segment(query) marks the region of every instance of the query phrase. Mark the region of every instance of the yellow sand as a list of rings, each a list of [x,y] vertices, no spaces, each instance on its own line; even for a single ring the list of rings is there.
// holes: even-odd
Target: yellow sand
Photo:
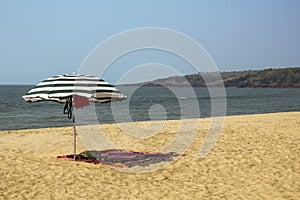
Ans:
[[[97,165],[81,162],[58,160],[55,156],[60,155],[72,154],[73,148],[73,127],[10,131],[0,132],[0,199],[300,199],[300,112],[283,113],[226,117],[223,130],[219,140],[212,152],[202,160],[197,157],[205,134],[209,125],[210,119],[200,119],[201,124],[195,139],[185,155],[164,169],[148,173],[125,173],[103,165]],[[131,149],[143,149],[147,147],[159,148],[161,142],[167,142],[176,134],[178,121],[168,121],[161,133],[145,142],[125,135],[116,125],[102,125],[101,127],[112,140],[122,147],[129,143]],[[86,149],[78,140],[78,153]],[[138,125],[147,125],[147,121]]]

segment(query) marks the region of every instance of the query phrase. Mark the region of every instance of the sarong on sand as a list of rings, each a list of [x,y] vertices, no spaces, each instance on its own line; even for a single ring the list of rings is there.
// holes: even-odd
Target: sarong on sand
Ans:
[[[108,149],[110,150],[95,151],[97,150],[89,151],[85,151],[81,153],[76,155],[76,161],[82,161],[97,164],[102,164],[122,168],[126,167],[143,166],[149,166],[150,164],[154,164],[162,162],[167,162],[172,161],[176,157],[180,155],[172,151],[168,153],[150,152],[142,152],[130,150],[116,149]],[[57,156],[58,159],[73,160],[74,155],[67,155],[65,156]]]

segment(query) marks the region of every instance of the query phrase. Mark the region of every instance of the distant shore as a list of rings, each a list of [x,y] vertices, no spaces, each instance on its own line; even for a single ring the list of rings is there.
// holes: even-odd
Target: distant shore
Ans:
[[[281,113],[235,116],[226,116],[222,133],[216,145],[209,155],[203,159],[199,159],[198,155],[203,139],[210,124],[210,119],[199,119],[201,125],[197,130],[197,134],[190,147],[183,156],[166,168],[154,172],[137,174],[127,173],[115,170],[107,166],[87,163],[57,160],[56,156],[61,155],[71,154],[73,150],[73,131],[71,127],[34,129],[0,132],[0,155],[1,159],[0,166],[0,195],[6,199],[75,199],[79,198],[90,199],[223,199],[300,199],[300,147],[300,112]],[[180,120],[171,120],[166,122],[160,133],[146,140],[137,139],[130,136],[121,131],[117,124],[105,124],[100,126],[107,136],[121,148],[136,149],[136,150],[151,147],[156,148],[165,142],[169,142],[176,134]],[[84,146],[78,141],[78,153],[85,150]],[[136,122],[141,126],[145,126],[148,122]]]
[[[232,72],[209,72],[199,73],[181,76],[174,76],[141,83],[131,84],[126,84],[123,86],[132,86],[130,85],[139,86],[152,86],[156,87],[163,86],[185,87],[189,86],[196,87],[208,87],[206,86],[215,87],[242,88],[300,88],[300,67],[290,67],[286,68],[272,68],[260,70],[230,71]]]

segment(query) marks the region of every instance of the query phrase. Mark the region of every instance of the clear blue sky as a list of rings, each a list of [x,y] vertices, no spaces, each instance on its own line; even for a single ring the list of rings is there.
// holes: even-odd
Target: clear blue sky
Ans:
[[[52,75],[70,73],[77,71],[83,60],[96,45],[110,36],[129,29],[143,27],[162,27],[176,30],[186,34],[193,38],[207,50],[221,71],[253,69],[259,69],[271,67],[300,66],[300,0],[209,0],[205,1],[197,0],[140,0],[78,1],[32,1],[0,0],[0,65],[1,69],[0,84],[19,83],[34,84]]]

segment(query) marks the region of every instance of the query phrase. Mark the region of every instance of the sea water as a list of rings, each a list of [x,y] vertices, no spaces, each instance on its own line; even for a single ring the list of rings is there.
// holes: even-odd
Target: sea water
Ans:
[[[130,97],[123,102],[119,102],[102,104],[92,104],[94,107],[94,112],[98,123],[110,123],[134,121],[161,120],[168,119],[199,118],[211,117],[211,98],[206,88],[193,88],[194,96],[185,92],[186,88],[144,87],[135,88],[128,86],[116,87],[123,93]],[[33,103],[27,103],[21,97],[34,86],[26,85],[0,85],[0,131],[7,130],[67,126],[72,125],[72,121],[67,118],[63,113],[64,104],[49,101]],[[241,115],[280,112],[300,111],[300,89],[256,88],[226,88],[226,115]]]

